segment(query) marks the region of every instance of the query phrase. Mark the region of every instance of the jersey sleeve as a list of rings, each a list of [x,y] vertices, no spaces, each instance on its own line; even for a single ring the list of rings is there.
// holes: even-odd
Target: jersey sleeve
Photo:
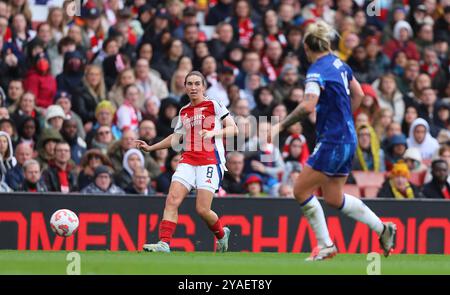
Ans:
[[[174,129],[174,133],[185,135],[186,133],[186,131],[183,125],[182,121],[181,110],[180,111],[177,120],[177,122]]]
[[[212,100],[214,105],[214,109],[216,117],[220,119],[221,120],[223,120],[229,113],[228,109],[221,103],[215,100]]]
[[[347,77],[349,82],[353,80],[353,72],[351,68],[351,67],[346,64]]]
[[[322,75],[317,67],[312,67],[308,70],[307,75],[305,80],[305,84],[311,82],[316,83],[323,89],[325,86],[325,82]]]

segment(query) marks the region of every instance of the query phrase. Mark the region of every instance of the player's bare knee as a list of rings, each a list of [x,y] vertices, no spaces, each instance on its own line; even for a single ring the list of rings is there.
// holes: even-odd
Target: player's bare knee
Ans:
[[[169,209],[176,209],[180,206],[182,199],[183,198],[178,197],[175,195],[169,192],[166,199],[166,208]]]

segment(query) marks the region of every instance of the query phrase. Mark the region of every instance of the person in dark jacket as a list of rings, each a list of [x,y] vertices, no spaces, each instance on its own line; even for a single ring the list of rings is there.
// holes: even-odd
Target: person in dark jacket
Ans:
[[[54,159],[55,155],[55,147],[56,143],[62,141],[63,139],[59,132],[53,129],[48,128],[43,130],[39,139],[36,146],[36,149],[38,153],[37,159],[42,169],[46,169],[50,161]]]
[[[161,192],[167,194],[169,190],[171,179],[181,158],[181,154],[173,154],[168,157],[167,156],[166,167],[166,171],[160,175],[157,179],[157,185],[156,190],[157,192]]]
[[[243,174],[244,166],[244,155],[239,152],[230,152],[227,156],[226,164],[229,171],[225,171],[223,180],[222,187],[226,192],[228,194],[245,194],[246,190],[244,182],[247,177]]]
[[[219,0],[217,4],[209,10],[208,14],[206,18],[206,25],[214,26],[225,20],[226,18],[231,16],[233,11],[233,1],[231,0]]]
[[[15,191],[17,190],[19,186],[23,183],[25,177],[24,175],[23,166],[26,161],[32,159],[33,151],[32,147],[26,143],[21,143],[16,146],[15,155],[17,163],[12,169],[7,172],[6,177],[6,182],[11,189]]]
[[[60,133],[66,142],[69,143],[71,150],[71,159],[76,163],[74,164],[79,165],[82,157],[86,151],[86,143],[82,138],[78,136],[77,123],[74,118],[64,120],[62,128]]]
[[[179,103],[174,99],[169,97],[162,100],[160,106],[158,119],[157,126],[157,132],[158,136],[160,136],[164,138],[168,136],[173,133],[173,129],[171,124],[173,119],[178,115],[179,107]]]
[[[419,189],[408,181],[410,177],[410,172],[406,163],[400,161],[394,164],[389,177],[384,183],[377,196],[379,198],[409,199],[422,198],[423,196]]]
[[[268,118],[271,116],[271,112],[275,103],[273,94],[269,87],[264,86],[255,90],[255,96],[254,94],[256,106],[252,111],[251,114],[257,118],[259,118],[259,116],[264,116]]]
[[[73,97],[82,86],[82,80],[84,76],[85,59],[82,54],[78,51],[74,51],[72,52],[66,52],[64,56],[64,61],[63,72],[56,77],[57,85],[59,90],[63,90],[69,92]]]
[[[70,146],[67,142],[58,142],[55,146],[55,158],[49,162],[49,165],[47,169],[43,171],[43,175],[42,176],[49,190],[53,192],[60,192],[64,193],[75,192],[77,191],[77,182],[78,176],[74,166],[69,163],[71,155]]]
[[[107,166],[101,165],[95,169],[94,182],[93,182],[83,189],[82,189],[80,193],[85,194],[112,194],[110,195],[124,194],[124,191],[113,183],[111,170]]]
[[[442,159],[438,159],[433,161],[431,166],[432,174],[432,181],[426,184],[423,188],[423,193],[426,198],[446,199],[450,201],[450,185],[447,181],[448,173],[448,163]]]
[[[28,192],[47,192],[48,190],[45,183],[41,180],[41,174],[39,162],[33,159],[31,159],[26,161],[23,165],[24,179],[22,183],[18,186],[17,191]]]
[[[147,170],[141,167],[137,167],[134,172],[132,179],[132,183],[125,189],[126,193],[131,194],[143,195],[148,196],[155,195],[156,191],[152,188],[151,184],[151,180],[149,176],[149,174]]]
[[[103,72],[101,67],[96,65],[88,65],[85,72],[85,76],[82,80],[82,84],[77,90],[74,97],[73,102],[73,109],[81,118],[84,124],[88,123],[92,124],[96,121],[95,116],[96,107],[101,101],[106,99],[106,85],[105,87]]]

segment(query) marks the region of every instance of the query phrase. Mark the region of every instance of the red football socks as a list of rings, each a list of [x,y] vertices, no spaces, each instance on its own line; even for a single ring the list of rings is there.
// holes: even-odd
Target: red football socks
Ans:
[[[224,234],[224,231],[219,219],[214,225],[210,226],[209,227],[212,232],[213,232],[217,239],[219,239],[223,238]]]
[[[170,241],[175,231],[177,223],[165,220],[162,220],[159,227],[159,240],[167,243],[170,244]]]

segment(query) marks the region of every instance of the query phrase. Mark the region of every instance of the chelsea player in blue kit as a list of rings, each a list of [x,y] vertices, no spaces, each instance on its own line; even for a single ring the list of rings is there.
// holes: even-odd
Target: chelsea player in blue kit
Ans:
[[[302,211],[309,222],[319,243],[307,260],[321,260],[333,257],[337,254],[337,250],[329,235],[323,210],[318,200],[312,193],[320,187],[326,204],[339,210],[344,214],[356,220],[366,224],[379,235],[379,241],[385,256],[389,256],[395,245],[396,225],[390,222],[383,223],[361,200],[356,197],[343,193],[343,188],[351,169],[352,160],[356,149],[357,140],[352,113],[359,105],[364,95],[358,81],[353,77],[351,68],[331,53],[330,36],[334,31],[326,23],[319,21],[308,26],[304,39],[305,53],[312,64],[308,70],[305,85],[305,100],[281,122],[273,126],[272,131],[273,136],[313,112],[317,112],[316,132],[317,136],[316,146],[304,169],[297,178],[294,188],[295,198],[300,202]]]

